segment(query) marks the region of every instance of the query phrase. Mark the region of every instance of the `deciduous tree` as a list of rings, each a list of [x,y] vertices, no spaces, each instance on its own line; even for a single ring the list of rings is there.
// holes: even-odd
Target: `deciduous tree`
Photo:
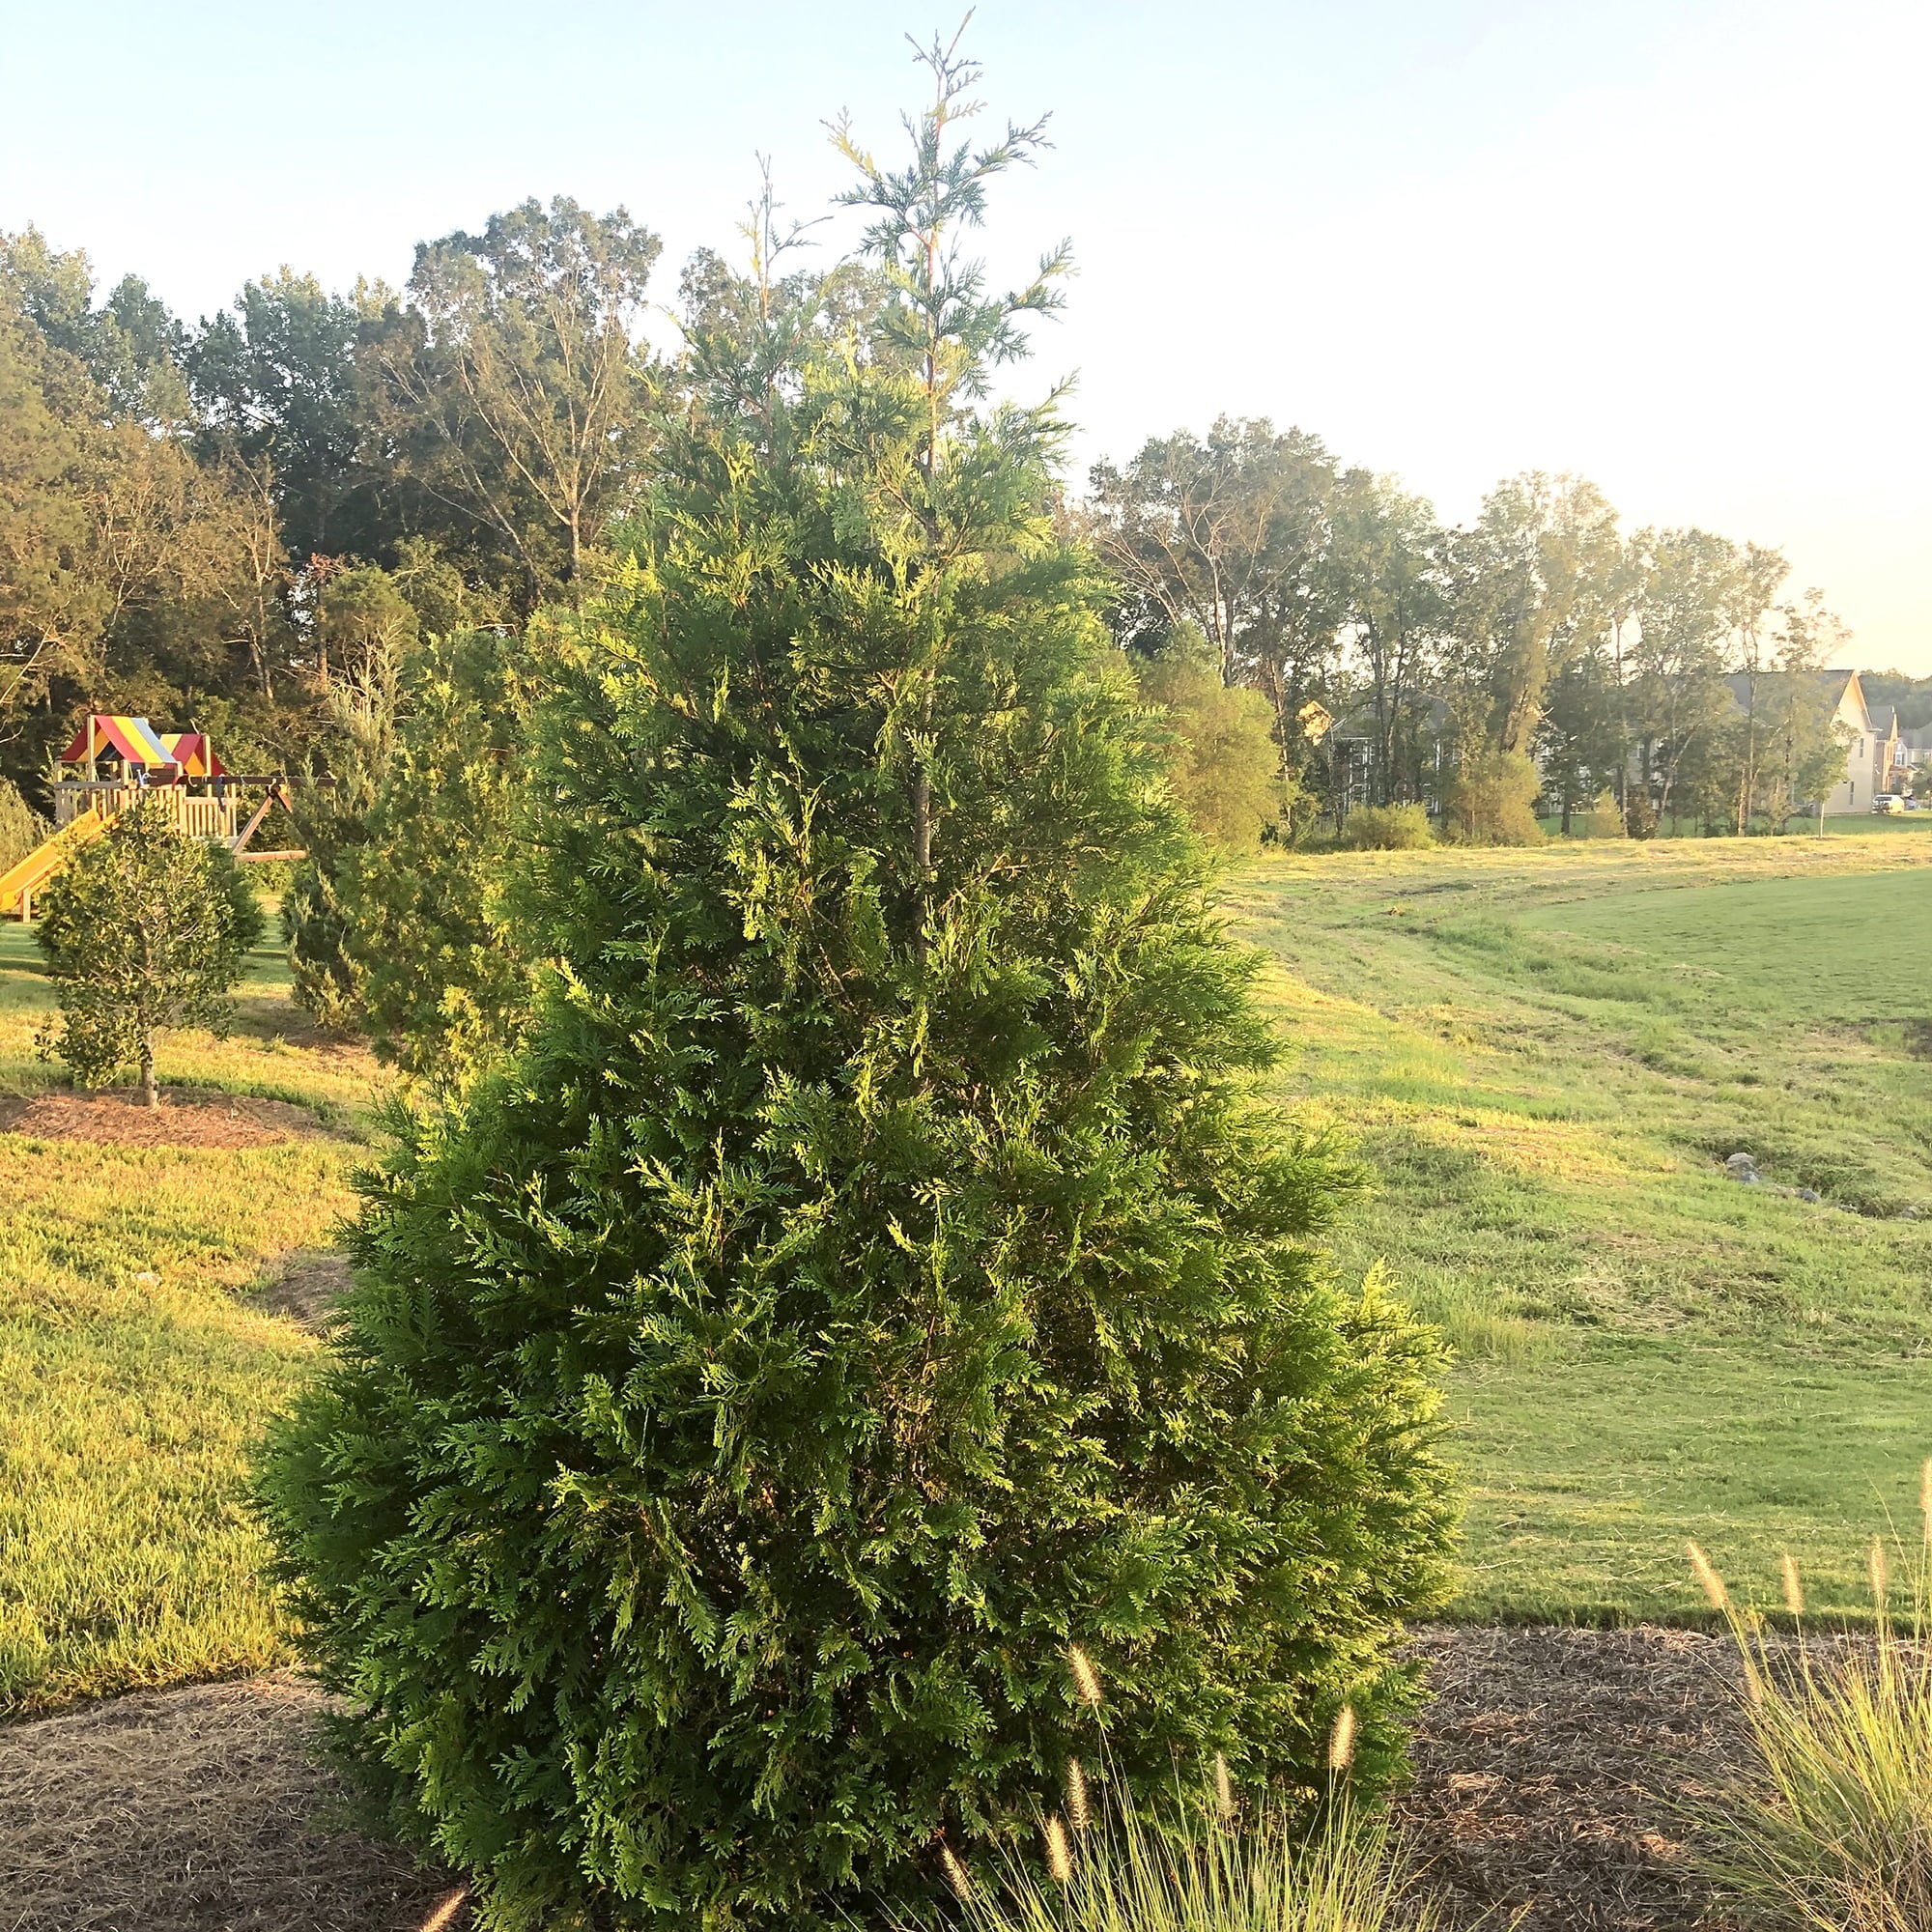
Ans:
[[[639,328],[645,290],[662,242],[619,209],[600,218],[564,197],[547,207],[533,200],[490,218],[481,236],[460,232],[419,246],[405,299],[391,300],[363,325],[360,355],[378,434],[420,490],[483,534],[520,578],[526,607],[564,584],[580,585],[586,552],[601,540],[607,523],[636,498],[654,428],[652,370]]]
[[[230,993],[265,923],[253,889],[224,845],[177,834],[159,800],[118,814],[102,835],[81,848],[46,887],[40,900],[36,934],[59,1001],[59,1015],[42,1034],[43,1053],[63,1060],[85,1084],[99,1086],[124,1067],[135,1066],[145,1105],[156,1106],[156,1041],[160,1031],[185,1026],[224,1032],[234,1013]]]
[[[1293,711],[1324,682],[1335,659],[1348,607],[1329,562],[1331,504],[1338,484],[1334,464],[1320,440],[1296,428],[1278,434],[1269,422],[1223,417],[1204,440],[1185,431],[1151,441],[1122,469],[1103,463],[1093,471],[1095,542],[1127,591],[1126,642],[1151,626],[1161,631],[1184,622],[1194,625],[1219,654],[1223,682],[1253,684],[1274,704],[1281,742],[1289,743]]]

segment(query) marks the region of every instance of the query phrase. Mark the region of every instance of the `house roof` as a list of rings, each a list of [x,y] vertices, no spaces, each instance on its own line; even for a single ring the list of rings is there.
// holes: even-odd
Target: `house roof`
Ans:
[[[1443,699],[1432,694],[1408,694],[1404,700],[1405,715],[1432,734],[1439,736],[1448,728],[1449,707]],[[1373,705],[1360,705],[1347,713],[1334,726],[1331,734],[1336,740],[1346,742],[1365,742],[1373,739],[1378,732]]]
[[[1834,707],[1841,710],[1848,696],[1855,699],[1859,713],[1868,730],[1877,728],[1865,700],[1858,670],[1839,668],[1827,668],[1797,672],[1797,676],[1816,681],[1833,700]],[[1725,676],[1723,680],[1739,709],[1744,711],[1748,701],[1751,679],[1747,673],[1732,673]]]

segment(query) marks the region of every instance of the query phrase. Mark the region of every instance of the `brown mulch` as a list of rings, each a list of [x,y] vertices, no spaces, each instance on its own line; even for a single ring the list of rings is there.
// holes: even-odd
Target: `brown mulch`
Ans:
[[[1724,1639],[1684,1631],[1464,1628],[1425,1630],[1416,1639],[1435,1693],[1415,1739],[1416,1783],[1399,1807],[1457,1926],[1499,1932],[1717,1932],[1708,1893],[1692,1873],[1668,1797],[1695,1768],[1727,1761],[1735,1750],[1730,1650]],[[134,1696],[0,1731],[0,1932],[415,1932],[450,1893],[450,1881],[327,1821],[337,1787],[309,1758],[320,1694],[287,1676]]]
[[[341,1794],[308,1755],[320,1693],[280,1676],[121,1697],[84,1710],[0,1730],[0,1932],[416,1932],[453,1888],[446,1875],[423,1871],[407,1855],[329,1825],[327,1811]]]
[[[158,1107],[145,1107],[136,1089],[111,1089],[89,1093],[53,1090],[27,1096],[0,1096],[0,1132],[45,1140],[71,1140],[137,1147],[177,1146],[230,1150],[279,1144],[325,1131],[310,1112],[292,1103],[198,1089],[163,1088]]]
[[[1520,1926],[1522,1932],[1678,1932],[1694,1924],[1715,1927],[1709,1891],[1689,1866],[1683,1823],[1671,1812],[1671,1796],[1689,1791],[1699,1771],[1735,1761],[1740,1741],[1734,1719],[1735,1654],[1727,1637],[1658,1627],[1613,1630],[1471,1627],[1424,1631],[1416,1640],[1434,1695],[1422,1717],[1413,1747],[1417,1780],[1399,1809],[1429,1867],[1427,1881],[1447,1892],[1454,1923]]]

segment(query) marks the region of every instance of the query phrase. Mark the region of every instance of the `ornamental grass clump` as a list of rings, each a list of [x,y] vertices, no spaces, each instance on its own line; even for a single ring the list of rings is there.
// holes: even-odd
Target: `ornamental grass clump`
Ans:
[[[1037,1816],[1037,1847],[1025,1834],[1009,1833],[973,1869],[946,1843],[938,1853],[967,1932],[1433,1932],[1441,1920],[1437,1907],[1419,1888],[1409,1848],[1393,1833],[1384,1815],[1360,1813],[1353,1803],[1350,1755],[1333,1741],[1352,1735],[1352,1717],[1331,1731],[1329,1801],[1319,1817],[1266,1799],[1251,1807],[1236,1793],[1225,1755],[1216,1752],[1204,1803],[1171,1783],[1157,1816],[1127,1799],[1088,1813],[1084,1774],[1080,1779],[1082,1818],[1072,1833],[1057,1812]],[[917,1932],[919,1921],[893,1915],[894,1932]]]
[[[1054,1817],[1043,1823],[1044,1858],[1037,1862],[1015,1852],[1003,1861],[997,1885],[969,1882],[957,1911],[969,1932],[1430,1932],[1441,1922],[1436,1907],[1412,1895],[1406,1858],[1381,1819],[1356,1823],[1344,1812],[1313,1833],[1295,1814],[1270,1811],[1241,1824],[1204,1824],[1190,1833],[1162,1833],[1124,1814],[1073,1845]],[[900,1920],[898,1932],[913,1932],[913,1920]]]
[[[935,48],[939,91],[901,176],[856,148],[885,316],[858,342],[789,283],[730,308],[753,338],[706,337],[693,353],[702,383],[607,589],[549,621],[520,912],[541,969],[531,1017],[508,1062],[412,1124],[375,1179],[350,1243],[359,1276],[329,1363],[277,1435],[261,1485],[282,1576],[320,1676],[352,1703],[338,1736],[394,1826],[464,1875],[478,1925],[497,1932],[801,1926],[934,1909],[956,1863],[1063,1776],[1098,1729],[1122,1790],[1152,1792],[1218,1749],[1248,1787],[1317,1804],[1333,1712],[1356,1710],[1355,1776],[1373,1786],[1398,1762],[1409,1674],[1396,1657],[1402,1619],[1439,1602],[1452,1506],[1432,1443],[1435,1344],[1380,1293],[1336,1283],[1314,1244],[1349,1176],[1255,1092],[1277,1048],[1208,895],[1206,862],[1168,788],[1167,752],[1100,620],[1113,590],[1056,520],[1050,414],[968,410],[983,372],[1052,281],[992,302],[949,235],[1034,134],[953,148],[967,72]]]
[[[1924,1932],[1932,1923],[1932,1598],[1928,1598],[1928,1538],[1918,1550],[1891,1552],[1875,1538],[1866,1562],[1877,1625],[1874,1637],[1820,1640],[1800,1627],[1796,1647],[1773,1638],[1758,1616],[1738,1608],[1693,1544],[1693,1565],[1714,1604],[1724,1610],[1742,1661],[1746,1687],[1740,1713],[1749,1755],[1743,1771],[1724,1777],[1692,1809],[1705,1836],[1704,1866],[1725,1890],[1767,1924],[1825,1932]],[[1781,1565],[1784,1605],[1796,1618],[1804,1615],[1803,1581],[1788,1554]]]

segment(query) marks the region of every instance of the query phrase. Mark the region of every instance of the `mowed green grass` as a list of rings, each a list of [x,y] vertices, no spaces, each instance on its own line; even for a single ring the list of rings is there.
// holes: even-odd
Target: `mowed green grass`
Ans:
[[[1272,860],[1244,869],[1231,884],[1238,929],[1273,955],[1267,985],[1296,1043],[1283,1096],[1300,1115],[1351,1135],[1375,1179],[1337,1236],[1338,1261],[1352,1273],[1380,1261],[1458,1350],[1449,1404],[1471,1503],[1458,1615],[1597,1620],[1697,1614],[1682,1547],[1694,1537],[1760,1601],[1775,1602],[1777,1552],[1798,1554],[1820,1605],[1860,1610],[1866,1540],[1893,1523],[1917,1541],[1919,1462],[1932,1452],[1932,842],[1849,836]],[[1817,1204],[1727,1180],[1722,1156],[1752,1152],[1769,1181],[1820,1194]]]
[[[265,1421],[305,1375],[319,1346],[293,1323],[251,1304],[245,1292],[284,1251],[319,1243],[351,1203],[346,1176],[365,1151],[352,1136],[369,1105],[374,1067],[362,1050],[301,1040],[280,960],[261,953],[242,989],[241,1024],[230,1039],[174,1036],[161,1053],[161,1079],[309,1103],[337,1132],[257,1149],[135,1148],[0,1132],[0,1715],[14,1715],[133,1686],[177,1683],[259,1669],[287,1656],[274,1605],[257,1577],[263,1546],[242,1501],[246,1463]],[[0,1094],[28,1094],[58,1077],[34,1052],[34,1031],[51,1004],[29,930],[0,923]]]
[[[1269,859],[1233,877],[1236,928],[1272,957],[1265,986],[1296,1041],[1282,1102],[1352,1137],[1376,1181],[1336,1233],[1337,1265],[1357,1273],[1380,1261],[1457,1349],[1449,1404],[1471,1503],[1458,1615],[1562,1619],[1696,1616],[1681,1552],[1691,1535],[1768,1602],[1778,1549],[1793,1548],[1825,1605],[1860,1606],[1864,1539],[1890,1520],[1913,1525],[1918,1460],[1932,1451],[1932,1006],[1918,967],[1932,956],[1932,844],[1908,838],[1842,838]],[[318,1344],[247,1293],[286,1250],[319,1244],[344,1210],[378,1074],[366,1052],[314,1037],[289,1002],[282,961],[267,952],[253,959],[235,1036],[170,1038],[162,1079],[305,1102],[338,1132],[255,1150],[135,1149],[0,1134],[0,1713],[21,1714],[95,1693],[252,1671],[288,1655],[242,1492],[260,1429],[312,1369]],[[32,1039],[51,1002],[28,931],[0,923],[0,1094],[54,1083]],[[1720,1156],[1742,1146],[1776,1182],[1818,1190],[1817,1205],[1726,1181]]]

